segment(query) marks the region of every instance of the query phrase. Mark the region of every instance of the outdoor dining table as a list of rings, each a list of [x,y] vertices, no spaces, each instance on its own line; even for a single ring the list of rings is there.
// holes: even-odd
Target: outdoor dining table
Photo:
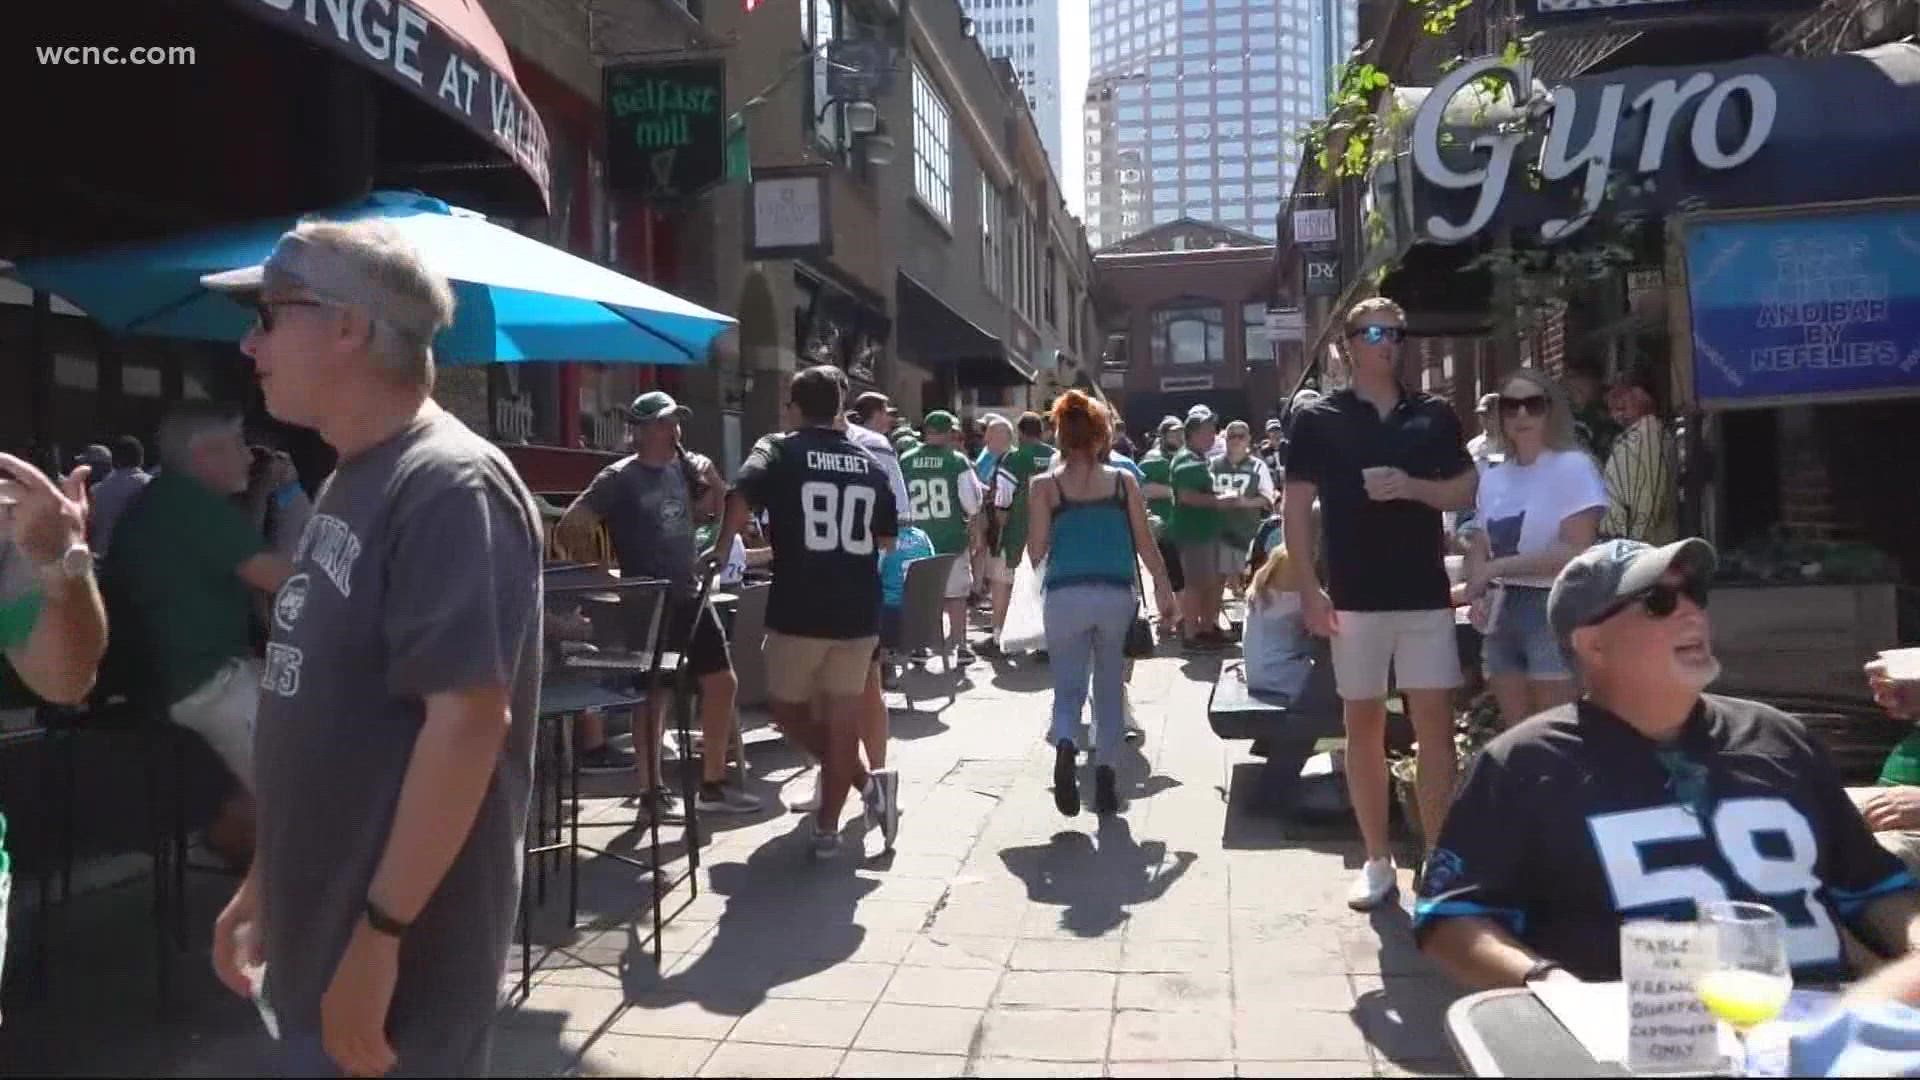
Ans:
[[[1448,1008],[1445,1021],[1447,1036],[1460,1062],[1470,1075],[1489,1077],[1523,1076],[1582,1077],[1617,1077],[1633,1075],[1619,1063],[1596,1060],[1581,1041],[1565,1027],[1529,988],[1505,988],[1481,992],[1458,999]]]

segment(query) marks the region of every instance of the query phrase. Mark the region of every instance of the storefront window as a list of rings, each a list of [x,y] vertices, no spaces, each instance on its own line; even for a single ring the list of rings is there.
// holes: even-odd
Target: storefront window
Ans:
[[[1243,304],[1244,359],[1248,366],[1273,360],[1272,350],[1266,334],[1264,303],[1256,301]]]
[[[1224,313],[1218,305],[1193,305],[1160,308],[1152,313],[1152,351],[1154,363],[1159,366],[1212,364],[1224,361]]]

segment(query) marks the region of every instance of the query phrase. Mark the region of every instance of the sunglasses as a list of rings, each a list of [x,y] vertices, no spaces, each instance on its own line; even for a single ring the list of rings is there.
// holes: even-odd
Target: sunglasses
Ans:
[[[1523,413],[1533,416],[1545,416],[1550,410],[1550,399],[1543,395],[1534,395],[1519,397],[1501,395],[1499,399],[1499,407],[1503,415],[1516,416]]]
[[[1400,342],[1407,336],[1404,327],[1373,324],[1351,328],[1348,333],[1348,337],[1359,339],[1370,345],[1378,345],[1384,342]]]
[[[275,309],[283,307],[322,307],[329,306],[319,301],[294,299],[296,300],[257,301],[254,306],[257,325],[262,333],[272,333],[275,328]]]
[[[1663,582],[1618,600],[1606,607],[1597,615],[1583,624],[1589,626],[1597,625],[1606,621],[1637,603],[1642,606],[1648,615],[1656,619],[1665,619],[1675,612],[1683,596],[1692,600],[1695,605],[1704,609],[1708,604],[1709,586],[1705,580],[1690,578],[1677,585]]]

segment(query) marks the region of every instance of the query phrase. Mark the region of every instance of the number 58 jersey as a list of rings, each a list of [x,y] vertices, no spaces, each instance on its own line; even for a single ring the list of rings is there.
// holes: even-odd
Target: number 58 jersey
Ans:
[[[1701,901],[1738,900],[1768,904],[1784,918],[1786,957],[1801,980],[1842,978],[1848,971],[1839,930],[1880,897],[1920,887],[1911,873],[1873,838],[1826,757],[1799,722],[1764,704],[1704,695],[1675,741],[1659,746],[1616,717],[1588,702],[1553,709],[1498,736],[1478,758],[1448,816],[1420,883],[1413,924],[1420,939],[1446,918],[1472,916],[1499,923],[1520,942],[1586,980],[1619,979],[1619,925],[1633,918],[1689,920]]]
[[[769,518],[773,579],[766,617],[768,629],[795,636],[844,640],[877,635],[881,592],[878,558],[881,542],[897,536],[897,511],[887,475],[871,454],[852,443],[845,434],[828,428],[807,428],[761,439],[740,469],[734,486],[755,510],[765,510]]]

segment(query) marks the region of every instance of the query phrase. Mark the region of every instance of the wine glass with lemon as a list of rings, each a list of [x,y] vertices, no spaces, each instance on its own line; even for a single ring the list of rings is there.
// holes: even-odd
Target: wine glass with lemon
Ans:
[[[1785,950],[1785,925],[1779,913],[1767,905],[1745,902],[1708,902],[1698,905],[1698,922],[1706,949],[1706,961],[1694,986],[1701,1000],[1713,1014],[1733,1027],[1739,1039],[1744,1063],[1748,1035],[1752,1028],[1779,1015],[1788,1001],[1793,985]]]

